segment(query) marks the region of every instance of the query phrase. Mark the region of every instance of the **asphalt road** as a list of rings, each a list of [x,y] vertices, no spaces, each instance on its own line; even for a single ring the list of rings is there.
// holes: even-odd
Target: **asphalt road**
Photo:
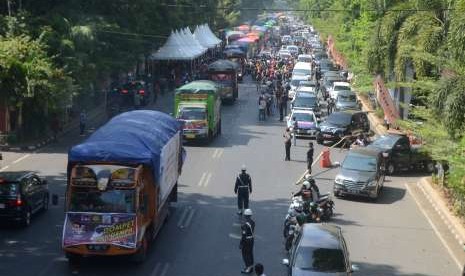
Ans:
[[[33,153],[7,153],[3,164],[7,170],[33,170],[48,179],[52,193],[60,194],[60,205],[51,207],[48,212],[37,215],[29,228],[25,229],[4,225],[0,228],[0,275],[19,276],[105,275],[158,276],[238,276],[243,265],[238,247],[240,236],[240,222],[236,213],[236,198],[233,192],[234,180],[242,164],[246,165],[253,180],[253,192],[251,196],[251,206],[256,224],[255,261],[264,263],[267,276],[285,275],[286,269],[280,263],[285,256],[282,234],[282,226],[292,192],[298,189],[293,183],[304,171],[308,140],[298,140],[297,145],[291,149],[291,162],[284,162],[283,123],[278,121],[276,116],[258,123],[256,86],[247,82],[241,85],[238,101],[233,105],[226,105],[223,109],[223,134],[209,145],[186,145],[188,156],[180,181],[179,202],[174,206],[172,215],[152,246],[147,261],[142,265],[131,264],[127,258],[94,258],[84,261],[77,267],[70,267],[60,248],[63,219],[63,196],[66,183],[65,172],[68,148],[82,140],[76,132],[64,138],[58,143]],[[388,177],[381,198],[376,202],[356,198],[336,199],[336,215],[332,221],[341,226],[349,246],[352,261],[361,268],[355,275],[459,275],[458,268],[407,190],[406,184],[417,181],[418,177],[404,176]],[[331,190],[333,181],[338,169],[322,169],[317,165],[314,170],[320,190],[327,192]],[[172,107],[172,97],[167,95],[153,108],[170,112]],[[346,151],[334,148],[331,153],[332,161],[342,161]],[[316,146],[315,157],[320,151],[322,146]]]

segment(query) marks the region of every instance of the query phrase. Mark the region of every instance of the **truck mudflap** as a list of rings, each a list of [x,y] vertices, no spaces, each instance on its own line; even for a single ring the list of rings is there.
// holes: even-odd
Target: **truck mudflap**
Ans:
[[[87,248],[86,252],[82,252],[82,255],[87,255],[95,253],[101,255],[100,249],[114,247],[130,249],[136,249],[137,245],[137,219],[136,214],[130,213],[126,214],[116,213],[102,213],[80,212],[67,212],[63,232],[62,245],[64,249],[71,248],[82,248],[83,244]]]

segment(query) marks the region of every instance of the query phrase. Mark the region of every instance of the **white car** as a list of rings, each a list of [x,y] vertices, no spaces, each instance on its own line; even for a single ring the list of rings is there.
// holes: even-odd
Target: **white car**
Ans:
[[[278,52],[278,56],[283,59],[288,59],[292,57],[291,53],[289,51],[285,50],[281,50]]]
[[[288,45],[286,49],[292,54],[292,55],[297,56],[299,52],[299,50],[298,46],[292,45]]]
[[[312,75],[312,68],[310,63],[302,62],[297,62],[294,66],[292,73],[293,77],[297,75],[302,75],[308,77],[306,78],[310,78]]]
[[[351,91],[351,88],[349,83],[347,82],[334,82],[333,85],[329,91],[329,95],[332,99],[336,100],[339,92],[342,91]]]
[[[318,131],[318,120],[313,111],[309,110],[292,110],[291,114],[287,118],[287,125],[296,135],[296,137],[309,137],[316,138]],[[298,128],[294,129],[294,117],[297,122],[297,127]]]
[[[296,75],[291,78],[290,85],[290,89],[288,93],[288,97],[289,99],[293,99],[295,95],[297,89],[302,81],[307,81],[310,79],[306,76],[300,75]]]
[[[299,62],[310,63],[310,65],[313,59],[313,56],[311,55],[306,54],[302,54],[298,56],[297,61]]]

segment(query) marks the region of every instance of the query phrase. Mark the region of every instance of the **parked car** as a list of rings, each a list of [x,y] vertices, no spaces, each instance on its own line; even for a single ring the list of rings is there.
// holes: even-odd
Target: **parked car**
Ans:
[[[301,110],[295,109],[291,111],[291,115],[286,118],[287,123],[287,127],[291,128],[291,129],[296,135],[296,137],[306,137],[315,138],[317,134],[318,130],[318,120],[316,116],[313,111],[309,110]],[[297,122],[297,129],[294,129],[294,122],[293,120],[294,116]]]
[[[304,224],[300,229],[289,252],[289,259],[284,259],[282,263],[288,267],[288,276],[333,275],[349,275],[358,270],[357,266],[352,265],[348,248],[340,227],[329,224]]]
[[[314,112],[317,117],[320,117],[321,113],[318,98],[315,92],[298,92],[294,98],[291,102],[291,109],[299,109],[310,110]]]
[[[357,98],[355,93],[351,91],[340,91],[336,99],[335,104],[335,111],[352,110],[361,110],[361,105]]]
[[[370,134],[370,126],[368,118],[366,112],[360,111],[351,111],[347,110],[349,111],[334,112],[329,115],[324,122],[320,124],[320,131],[317,137],[317,143],[322,144],[326,141],[336,142],[340,141],[343,137],[348,135],[352,136],[356,134]],[[348,138],[348,143],[351,144],[353,138]]]
[[[336,100],[339,92],[344,91],[351,91],[351,88],[349,83],[348,82],[344,82],[336,81],[338,82],[333,82],[333,85],[329,91],[329,95],[332,99]]]
[[[324,76],[322,81],[322,85],[320,87],[321,92],[324,97],[327,98],[329,97],[329,92],[333,86],[333,83],[336,82],[342,81],[342,78],[339,76]],[[331,72],[333,72],[332,70]]]
[[[35,214],[42,210],[48,210],[49,202],[49,191],[47,181],[40,178],[35,174],[31,172],[0,172],[0,217],[3,222],[5,220],[18,222],[24,226],[29,226],[31,222],[31,217]]]
[[[421,150],[421,146],[417,146],[415,147],[411,145],[409,139],[406,135],[388,133],[390,134],[383,135],[374,140],[368,147],[382,152],[386,157],[386,174],[392,175],[400,171],[404,171],[416,169],[423,170],[429,173],[433,172],[435,168],[434,162],[428,154]]]
[[[350,150],[341,165],[340,171],[335,178],[333,190],[335,196],[338,197],[348,194],[368,197],[373,199],[377,199],[384,185],[385,175],[384,160],[382,154],[378,151],[363,147],[359,147]]]

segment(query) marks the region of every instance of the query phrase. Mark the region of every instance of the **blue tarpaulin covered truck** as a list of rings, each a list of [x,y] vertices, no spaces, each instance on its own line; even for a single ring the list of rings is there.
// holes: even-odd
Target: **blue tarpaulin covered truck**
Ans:
[[[169,202],[177,200],[177,183],[185,157],[185,153],[182,147],[182,129],[180,123],[170,116],[160,112],[145,110],[137,110],[118,115],[100,128],[81,144],[75,146],[69,151],[68,162],[68,178],[66,194],[66,216],[63,231],[63,248],[70,261],[78,261],[82,256],[105,255],[132,255],[136,261],[143,261],[149,245],[163,224],[169,212]]]

